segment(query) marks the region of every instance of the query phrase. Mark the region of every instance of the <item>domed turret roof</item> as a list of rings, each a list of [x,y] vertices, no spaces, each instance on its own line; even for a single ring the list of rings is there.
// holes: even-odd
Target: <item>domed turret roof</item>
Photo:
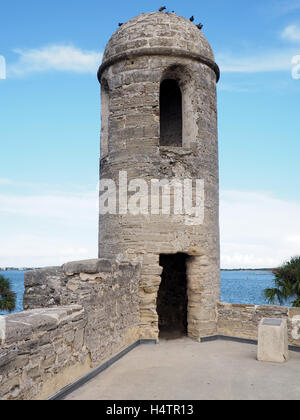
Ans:
[[[202,31],[198,29],[196,25],[184,18],[173,13],[155,12],[140,15],[123,24],[113,35],[107,44],[103,57],[103,62],[100,68],[100,73],[110,62],[117,61],[122,58],[131,57],[135,55],[160,54],[166,54],[182,56],[187,56],[201,60],[213,68],[219,78],[219,71],[218,67],[215,63],[214,55],[212,50]]]

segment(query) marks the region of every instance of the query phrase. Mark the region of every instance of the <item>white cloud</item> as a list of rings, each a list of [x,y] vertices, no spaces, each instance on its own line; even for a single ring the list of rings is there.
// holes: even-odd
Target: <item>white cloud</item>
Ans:
[[[10,179],[4,178],[0,178],[0,185],[8,185],[12,184],[12,181]]]
[[[95,74],[101,62],[102,55],[100,52],[90,51],[84,51],[73,46],[63,45],[51,45],[35,49],[18,49],[14,51],[19,55],[18,60],[14,63],[9,64],[7,67],[7,76],[21,76],[28,73],[50,71],[65,71],[81,73],[91,73]]]
[[[278,18],[286,15],[291,14],[299,9],[300,9],[300,0],[265,0],[260,2],[256,2],[255,6],[260,12],[264,19],[278,19]]]
[[[291,59],[295,54],[295,50],[288,51],[286,50],[284,51],[267,51],[264,53],[260,53],[251,55],[235,56],[231,54],[216,54],[217,62],[221,68],[221,72],[258,73],[266,72],[291,71]]]
[[[228,92],[232,92],[243,93],[252,92],[255,90],[259,89],[257,83],[251,83],[247,82],[243,83],[235,82],[237,83],[229,83],[225,82],[225,83],[221,80],[218,85],[218,89],[222,91]]]
[[[61,238],[58,234],[45,237],[41,234],[36,232],[33,234],[13,234],[6,238],[5,246],[0,246],[0,267],[12,266],[13,267],[34,267],[59,266],[67,262],[97,257],[97,251],[96,244],[83,238],[78,237],[76,241],[74,238]],[[82,246],[83,242],[85,246]]]
[[[255,73],[289,71],[291,70],[291,59],[300,52],[299,51],[296,46],[283,49],[263,50],[260,48],[254,53],[244,52],[243,55],[239,54],[236,55],[231,52],[221,52],[216,54],[217,62],[220,67],[222,72]],[[300,42],[300,25],[289,25],[281,33],[282,38],[292,42]]]
[[[84,220],[85,222],[94,221],[98,206],[97,192],[75,193],[67,193],[55,192],[41,195],[22,195],[0,194],[0,214],[3,213],[16,214],[25,216],[61,219],[66,222],[78,220]]]
[[[254,268],[271,267],[277,266],[294,255],[300,255],[300,202],[292,202],[277,199],[267,194],[251,192],[227,191],[222,191],[221,196],[220,221],[221,221],[221,252],[222,268],[229,268],[252,267]]]
[[[80,193],[70,193],[54,192],[30,194],[0,194],[0,235],[1,239],[0,248],[0,267],[7,266],[37,266],[62,265],[64,262],[97,257],[98,215],[98,194],[95,188],[95,191]]]
[[[298,25],[291,25],[287,27],[286,27],[282,33],[282,38],[292,42],[300,42],[300,26]]]
[[[267,6],[268,12],[276,16],[281,16],[287,14],[288,14],[297,10],[300,9],[300,0],[280,0],[274,3],[274,0],[272,0]]]
[[[0,194],[0,235],[1,239],[0,248],[0,266],[39,266],[60,265],[68,261],[92,258],[97,257],[98,211],[98,195],[96,190],[82,193],[67,193],[55,192],[17,195]],[[220,217],[221,225],[221,259],[223,268],[232,268],[249,267],[256,268],[277,266],[294,255],[300,254],[300,202],[280,200],[265,193],[237,191],[221,191]]]

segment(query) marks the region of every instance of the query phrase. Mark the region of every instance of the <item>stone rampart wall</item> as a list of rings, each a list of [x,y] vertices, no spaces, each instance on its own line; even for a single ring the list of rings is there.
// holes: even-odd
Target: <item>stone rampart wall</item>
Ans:
[[[27,399],[45,398],[60,388],[62,388],[88,371],[90,367],[89,353],[84,343],[84,334],[87,322],[85,311],[81,306],[77,305],[50,309],[37,309],[6,316],[0,318],[0,400],[15,399]]]
[[[134,342],[139,339],[139,307],[138,282],[140,275],[140,265],[133,262],[119,262],[107,260],[90,260],[66,264],[62,267],[49,268],[26,273],[25,280],[24,312],[0,317],[0,399],[42,399],[50,396]]]
[[[258,335],[258,327],[259,323],[262,318],[282,318],[287,319],[288,323],[289,340],[289,344],[300,346],[300,309],[277,306],[266,305],[260,306],[223,303],[218,303],[218,334],[249,339],[257,339]]]

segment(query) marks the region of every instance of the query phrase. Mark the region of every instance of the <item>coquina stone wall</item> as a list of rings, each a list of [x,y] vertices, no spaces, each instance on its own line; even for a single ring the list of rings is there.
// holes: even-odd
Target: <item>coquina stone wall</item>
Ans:
[[[139,308],[138,283],[140,275],[140,263],[103,260],[91,260],[65,264],[63,266],[27,272],[25,276],[25,286],[24,307],[28,310],[0,318],[0,399],[42,399],[50,396],[134,342],[139,339]]]
[[[238,304],[220,303],[218,305],[218,334],[242,338],[257,340],[258,334],[258,327],[259,323],[262,318],[279,318],[287,319],[288,323],[289,340],[289,344],[300,346],[300,308],[291,308],[280,306],[265,305],[261,306]]]
[[[191,22],[175,14],[159,13],[147,13],[134,18],[120,27],[108,42],[98,75],[102,88],[102,118],[100,179],[114,180],[117,186],[121,186],[119,179],[120,172],[126,172],[128,185],[131,181],[138,179],[147,183],[150,191],[140,198],[149,202],[147,215],[131,214],[122,208],[117,210],[117,214],[101,214],[99,226],[99,258],[142,258],[142,269],[139,287],[141,332],[144,338],[158,338],[157,296],[161,280],[162,269],[159,264],[159,255],[183,253],[191,257],[188,269],[188,335],[199,341],[201,336],[215,334],[217,329],[216,320],[216,303],[219,298],[219,187],[216,83],[219,75],[212,51],[202,32]],[[198,222],[194,216],[163,214],[161,206],[158,213],[152,212],[150,186],[153,179],[164,180],[204,180],[204,220]],[[182,147],[160,145],[160,87],[163,80],[172,80],[177,82],[182,94]],[[171,190],[171,203],[175,194]],[[117,205],[121,204],[117,196]]]
[[[86,313],[82,307],[77,305],[50,309],[37,309],[6,316],[0,318],[0,400],[45,398],[74,380],[88,371],[91,365],[89,352],[85,344],[85,330],[87,323]]]

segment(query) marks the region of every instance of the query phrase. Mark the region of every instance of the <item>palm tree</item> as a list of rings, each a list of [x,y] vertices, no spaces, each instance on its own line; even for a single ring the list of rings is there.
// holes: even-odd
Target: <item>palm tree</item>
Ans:
[[[15,309],[16,305],[16,297],[15,293],[11,291],[10,286],[9,280],[4,277],[0,274],[0,310],[5,310],[11,312]]]
[[[300,257],[294,257],[288,262],[287,262],[280,267],[272,271],[275,276],[275,288],[269,288],[264,291],[264,294],[269,303],[274,304],[278,300],[281,306],[282,305],[292,298],[293,302],[293,307],[300,307]]]

